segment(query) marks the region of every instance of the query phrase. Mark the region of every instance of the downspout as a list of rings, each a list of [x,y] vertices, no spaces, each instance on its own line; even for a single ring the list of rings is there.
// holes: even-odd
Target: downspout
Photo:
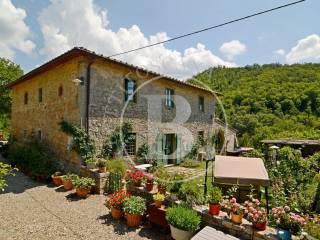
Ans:
[[[94,60],[92,60],[88,65],[86,71],[86,78],[87,82],[86,91],[86,103],[85,116],[86,120],[85,125],[85,129],[88,136],[89,134],[89,114],[90,98],[90,94],[91,76],[91,67],[94,62]]]

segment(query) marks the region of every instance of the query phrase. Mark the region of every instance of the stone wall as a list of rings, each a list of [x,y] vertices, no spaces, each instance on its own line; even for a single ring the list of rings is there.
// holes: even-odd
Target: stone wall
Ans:
[[[69,122],[80,125],[81,121],[79,106],[83,105],[83,93],[81,87],[74,84],[72,80],[78,77],[81,58],[76,58],[39,74],[33,78],[13,86],[12,91],[12,133],[15,140],[22,141],[29,139],[33,134],[36,138],[41,130],[43,141],[47,142],[52,149],[56,152],[58,157],[65,163],[68,169],[77,171],[80,161],[76,153],[68,151],[68,145],[70,142],[70,137],[63,133],[60,129],[59,123],[64,119]],[[42,88],[42,102],[39,102],[39,89]],[[28,103],[24,105],[24,97],[27,92],[28,96]],[[59,97],[59,88],[62,88],[62,95]]]

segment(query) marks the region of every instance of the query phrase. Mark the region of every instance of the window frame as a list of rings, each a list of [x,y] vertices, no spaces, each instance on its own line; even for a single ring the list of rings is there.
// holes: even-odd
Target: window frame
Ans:
[[[133,79],[127,78],[125,78],[124,81],[124,86],[125,94],[124,98],[125,102],[132,102],[136,103],[137,101],[137,96],[136,92],[137,86],[137,81]],[[130,89],[130,95],[129,92],[129,83],[133,83],[133,87],[134,88]]]
[[[38,102],[41,103],[43,102],[43,88],[39,88],[38,91]]]
[[[133,142],[128,143],[130,144],[125,144],[125,155],[130,156],[135,156],[137,151],[136,152],[137,144],[137,134],[135,133],[129,133],[129,134],[134,136],[133,141]]]
[[[203,96],[198,96],[198,111],[200,112],[204,112],[205,110],[205,103],[204,105],[205,100]]]
[[[28,92],[25,92],[24,95],[24,105],[27,105],[28,103],[28,97],[29,99],[28,94]]]
[[[174,98],[175,93],[174,89],[168,88],[166,88],[165,91],[165,106],[169,109],[173,109],[175,107]]]

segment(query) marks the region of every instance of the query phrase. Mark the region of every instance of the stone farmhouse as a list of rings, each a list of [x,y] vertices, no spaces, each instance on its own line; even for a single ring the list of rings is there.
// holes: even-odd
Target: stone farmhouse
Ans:
[[[179,164],[183,155],[190,146],[190,138],[196,139],[200,137],[205,137],[212,133],[212,129],[221,128],[221,124],[215,122],[215,110],[216,98],[219,94],[211,90],[156,73],[151,71],[100,55],[83,48],[76,47],[26,74],[8,85],[12,93],[12,136],[18,141],[23,141],[33,135],[40,140],[45,140],[63,161],[73,168],[79,168],[82,160],[68,147],[72,141],[71,137],[61,131],[59,123],[64,120],[83,127],[98,147],[102,147],[104,141],[111,132],[124,121],[132,122],[133,129],[133,139],[127,147],[129,155],[134,156],[141,145],[146,142],[162,153],[164,164]],[[226,133],[225,149],[233,150],[235,146],[235,132],[230,129],[224,129]]]

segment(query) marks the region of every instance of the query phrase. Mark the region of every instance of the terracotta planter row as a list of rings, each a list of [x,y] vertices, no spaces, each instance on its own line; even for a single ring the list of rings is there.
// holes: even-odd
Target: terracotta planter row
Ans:
[[[63,180],[61,176],[52,176],[52,180],[55,186],[59,186],[63,185],[64,189],[67,191],[72,190],[74,187],[72,183],[72,181],[68,180]],[[84,188],[76,188],[76,192],[77,196],[81,198],[85,198],[89,195],[90,191],[90,189]]]

